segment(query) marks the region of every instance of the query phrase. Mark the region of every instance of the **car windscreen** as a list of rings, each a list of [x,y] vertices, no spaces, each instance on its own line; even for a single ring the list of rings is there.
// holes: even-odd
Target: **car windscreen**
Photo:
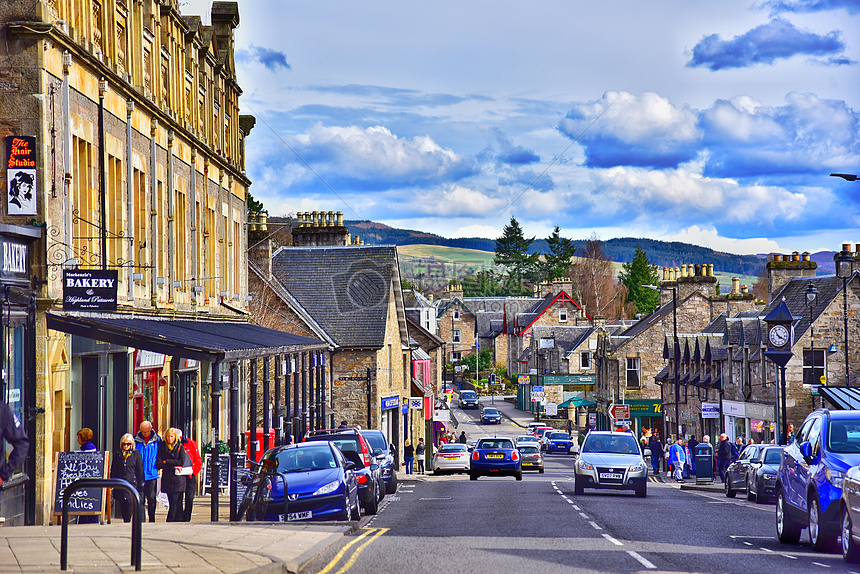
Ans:
[[[619,433],[616,435],[603,435],[589,434],[582,446],[582,453],[588,453],[592,452],[599,453],[624,454],[630,454],[639,453],[638,445],[635,438],[628,433]]]
[[[525,436],[520,436],[516,438],[517,442],[535,442],[537,441],[536,437],[529,435],[523,435]]]
[[[828,432],[828,451],[838,453],[860,453],[860,419],[835,419],[830,421]]]
[[[488,408],[484,409],[484,414],[492,415],[497,414],[498,414],[498,410],[494,408]]]
[[[380,449],[384,451],[387,450],[388,446],[386,443],[385,438],[381,433],[369,432],[368,433],[362,432],[362,436],[370,443],[372,449]]]
[[[510,439],[501,439],[496,438],[492,439],[481,439],[478,443],[476,448],[481,449],[492,449],[496,448],[501,449],[513,449],[514,445]]]
[[[782,449],[769,449],[765,451],[763,463],[766,464],[776,465],[780,464],[782,455]]]
[[[467,445],[458,443],[454,443],[450,444],[445,444],[440,447],[439,452],[445,453],[448,452],[468,452],[468,448]]]
[[[303,472],[335,468],[337,464],[331,450],[327,444],[321,444],[317,446],[287,449],[280,452],[277,456],[277,471],[282,473]]]
[[[462,391],[461,394],[461,399],[475,399],[477,394],[473,391]]]
[[[566,433],[560,432],[554,432],[552,433],[551,433],[549,438],[552,439],[567,440],[571,437]]]
[[[359,443],[359,438],[354,435],[349,436],[316,436],[308,437],[307,441],[321,441],[326,440],[331,442],[337,446],[347,460],[355,463],[357,470],[365,467],[361,451],[361,447]]]

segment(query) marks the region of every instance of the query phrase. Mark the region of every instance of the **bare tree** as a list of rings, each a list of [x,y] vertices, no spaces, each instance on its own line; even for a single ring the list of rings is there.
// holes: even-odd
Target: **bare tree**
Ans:
[[[625,318],[631,314],[624,304],[625,296],[625,287],[615,279],[611,262],[602,249],[602,242],[596,234],[592,234],[580,251],[580,255],[570,269],[570,276],[574,284],[574,296],[585,309],[590,316],[601,316],[611,319]]]

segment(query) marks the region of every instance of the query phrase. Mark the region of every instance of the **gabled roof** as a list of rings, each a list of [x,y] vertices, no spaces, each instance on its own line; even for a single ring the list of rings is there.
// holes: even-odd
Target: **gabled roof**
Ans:
[[[402,297],[396,247],[374,245],[352,246],[281,247],[274,254],[272,260],[272,274],[340,347],[380,348],[384,345],[390,298],[394,294],[402,347],[408,347],[406,318]]]
[[[538,301],[532,308],[518,316],[518,326],[520,330],[516,334],[523,335],[528,328],[553,305],[560,300],[563,303],[570,303],[582,311],[582,307],[567,294],[563,290],[555,294],[550,293]],[[586,315],[590,319],[592,317]]]
[[[536,340],[552,335],[555,340],[555,348],[567,355],[577,350],[589,337],[595,330],[593,326],[587,325],[582,326],[536,326],[533,331],[533,339]]]
[[[443,317],[448,310],[450,308],[456,304],[475,318],[475,314],[466,304],[460,297],[455,297],[452,299],[448,300],[438,308],[437,313],[437,319]]]
[[[414,335],[419,334],[430,341],[434,345],[430,347],[431,350],[444,345],[445,341],[421,326],[420,321],[415,319],[407,313],[407,324],[411,334]]]
[[[812,284],[817,288],[818,292],[815,303],[811,310],[815,320],[825,310],[836,297],[841,296],[843,284],[841,278],[832,275],[827,276],[796,278],[785,284],[764,310],[759,313],[762,319],[770,313],[784,300],[794,320],[795,340],[799,340],[809,327],[810,308],[806,306],[806,290],[808,285]],[[849,278],[849,282],[856,281],[859,273],[855,271],[853,275]]]

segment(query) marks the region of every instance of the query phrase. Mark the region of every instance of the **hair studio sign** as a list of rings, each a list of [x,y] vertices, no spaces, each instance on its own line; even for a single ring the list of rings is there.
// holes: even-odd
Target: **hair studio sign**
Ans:
[[[117,294],[118,272],[114,270],[65,270],[63,276],[63,309],[67,311],[115,311],[117,307]]]

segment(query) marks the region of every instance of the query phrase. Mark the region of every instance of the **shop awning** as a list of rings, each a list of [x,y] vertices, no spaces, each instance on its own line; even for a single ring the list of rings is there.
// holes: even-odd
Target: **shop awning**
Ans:
[[[574,397],[565,401],[558,405],[558,408],[585,407],[593,406],[597,403],[578,397]]]
[[[818,391],[821,396],[836,408],[840,410],[856,410],[860,409],[860,388],[839,387],[819,386]]]
[[[53,330],[129,347],[138,348],[173,356],[215,363],[257,358],[306,351],[325,349],[329,346],[321,341],[242,322],[221,321],[166,320],[154,318],[128,317],[119,314],[109,317],[75,316],[47,313],[47,327]]]

